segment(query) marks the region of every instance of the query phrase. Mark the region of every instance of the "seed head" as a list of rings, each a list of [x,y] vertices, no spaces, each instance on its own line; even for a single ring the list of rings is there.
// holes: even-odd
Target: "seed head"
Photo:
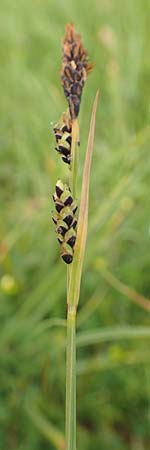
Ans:
[[[76,233],[77,219],[76,215],[77,207],[77,202],[73,198],[71,192],[69,188],[65,183],[64,185],[60,179],[56,183],[55,193],[53,194],[53,198],[55,206],[56,211],[57,212],[53,213],[52,219],[56,227],[56,234],[58,241],[61,245],[61,249],[60,253],[62,258],[67,264],[71,263],[73,259],[74,247],[76,239]]]
[[[66,112],[68,113],[64,113],[61,118],[59,122],[55,125],[53,129],[56,141],[56,150],[61,156],[63,161],[68,164],[70,165],[71,157],[71,153],[72,133],[72,128],[69,111]]]
[[[76,33],[73,24],[68,24],[66,28],[66,34],[63,41],[63,58],[61,74],[61,80],[65,95],[67,99],[69,105],[70,115],[72,120],[76,118],[79,113],[82,91],[86,80],[87,74],[92,68],[92,64],[88,62],[88,58],[87,51],[85,50],[81,40],[80,35]]]

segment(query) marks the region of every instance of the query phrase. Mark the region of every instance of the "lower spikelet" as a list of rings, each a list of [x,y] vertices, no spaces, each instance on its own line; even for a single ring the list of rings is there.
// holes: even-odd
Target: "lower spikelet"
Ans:
[[[69,116],[69,115],[70,114],[64,113],[61,118],[59,122],[55,125],[53,129],[56,141],[56,150],[61,156],[62,160],[66,163],[70,165],[71,159],[71,154],[72,134],[72,127],[71,122]]]
[[[58,241],[61,245],[61,249],[60,254],[65,263],[69,264],[72,263],[75,243],[76,239],[76,235],[77,217],[76,219],[77,203],[73,198],[70,190],[67,185],[64,185],[59,179],[56,184],[55,193],[53,194],[53,198],[55,205],[56,212],[53,214],[52,219],[56,226],[56,233]]]

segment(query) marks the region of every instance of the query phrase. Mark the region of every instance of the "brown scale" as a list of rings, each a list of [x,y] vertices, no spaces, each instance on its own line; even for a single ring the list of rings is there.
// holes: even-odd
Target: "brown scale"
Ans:
[[[79,34],[76,33],[72,24],[68,24],[66,28],[66,34],[63,43],[63,60],[61,74],[61,78],[63,89],[69,105],[71,119],[75,119],[79,113],[82,92],[84,84],[86,80],[87,74],[92,68],[92,64],[88,63],[88,59],[87,52],[84,48]]]

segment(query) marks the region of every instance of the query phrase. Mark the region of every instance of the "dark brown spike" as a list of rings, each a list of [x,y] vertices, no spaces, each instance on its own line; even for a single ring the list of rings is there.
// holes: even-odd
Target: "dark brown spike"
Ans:
[[[82,92],[83,87],[86,80],[87,74],[92,67],[92,65],[88,63],[88,59],[87,52],[84,48],[81,40],[80,35],[75,32],[74,25],[68,24],[66,28],[66,34],[63,43],[63,61],[61,73],[61,78],[63,89],[69,105],[70,114],[72,120],[76,118],[79,114],[80,104]]]

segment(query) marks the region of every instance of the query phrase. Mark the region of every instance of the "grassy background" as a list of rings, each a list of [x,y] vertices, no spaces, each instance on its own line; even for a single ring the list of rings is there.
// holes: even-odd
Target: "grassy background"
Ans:
[[[150,68],[149,47],[150,10],[148,0],[94,0],[70,1],[35,0],[1,0],[0,49],[1,60],[0,77],[0,113],[0,231],[1,235],[0,254],[1,267],[0,274],[0,450],[46,450],[63,449],[65,386],[65,317],[66,267],[59,259],[59,250],[50,216],[52,205],[51,197],[58,174],[65,180],[69,174],[55,152],[51,123],[57,121],[66,105],[60,84],[61,48],[60,44],[67,21],[73,21],[82,36],[94,66],[93,73],[89,77],[84,91],[80,116],[80,133],[81,137],[79,185],[80,189],[91,108],[96,89],[100,87],[101,97],[98,110],[94,153],[91,178],[89,230],[78,318],[78,359],[77,400],[78,450],[108,450],[149,449],[150,379],[150,364],[149,339],[140,335],[140,329],[144,335],[149,325],[149,318],[147,310],[133,302],[133,289],[146,298],[150,295],[149,280],[149,219],[149,157],[148,153],[150,104],[148,97]],[[127,339],[126,334],[134,329],[136,338]],[[139,298],[140,302],[144,303],[144,298]],[[124,285],[129,287],[125,292]]]

